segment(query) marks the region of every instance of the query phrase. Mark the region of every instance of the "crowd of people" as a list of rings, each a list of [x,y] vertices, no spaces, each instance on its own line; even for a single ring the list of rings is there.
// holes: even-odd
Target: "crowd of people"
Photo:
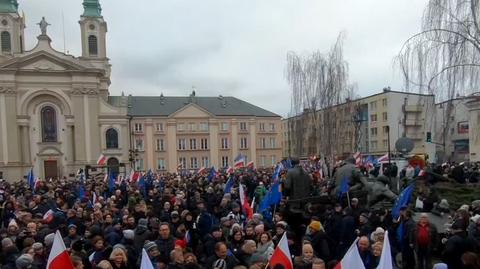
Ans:
[[[424,211],[415,222],[410,205],[400,207],[400,218],[392,218],[391,208],[370,208],[358,197],[343,198],[323,206],[323,210],[310,214],[295,214],[291,212],[289,199],[297,192],[309,197],[325,186],[335,187],[323,182],[335,177],[335,169],[319,172],[314,169],[305,169],[294,159],[291,168],[282,170],[278,179],[272,170],[241,169],[232,174],[218,171],[213,179],[210,174],[150,173],[147,177],[132,181],[127,179],[113,183],[109,180],[75,178],[40,181],[32,188],[25,180],[18,181],[0,180],[1,242],[0,267],[4,269],[45,269],[56,231],[60,231],[74,267],[78,269],[108,269],[139,268],[143,248],[156,269],[193,269],[197,268],[214,269],[267,268],[271,257],[282,236],[286,235],[294,268],[305,269],[334,268],[355,240],[365,269],[377,268],[387,233],[391,247],[391,256],[401,258],[401,262],[395,264],[401,268],[475,268],[480,269],[480,201],[475,201],[458,209],[448,208],[444,211],[452,216],[446,233],[430,221],[430,215]],[[278,180],[283,181],[282,201],[260,212],[260,205]],[[245,198],[240,197],[240,183],[245,191]],[[244,198],[255,213],[246,210]]]

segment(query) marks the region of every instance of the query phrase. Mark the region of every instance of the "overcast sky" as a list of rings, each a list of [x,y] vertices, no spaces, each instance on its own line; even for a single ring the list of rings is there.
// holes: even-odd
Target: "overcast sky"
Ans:
[[[350,82],[357,83],[359,95],[364,96],[378,92],[387,85],[396,90],[402,90],[401,78],[393,65],[393,59],[406,39],[419,30],[422,13],[427,0],[259,0],[100,0],[103,8],[102,13],[108,24],[108,36],[107,53],[112,65],[112,83],[110,89],[111,95],[119,95],[123,90],[126,94],[143,95],[188,95],[194,86],[198,95],[216,96],[220,94],[235,96],[284,116],[288,114],[290,107],[290,91],[284,75],[287,51],[306,54],[316,50],[327,52],[334,43],[340,31],[345,31],[344,53],[350,69]],[[62,15],[64,19],[66,51],[77,56],[81,54],[80,33],[78,21],[83,9],[81,0],[19,0],[20,8],[26,15],[26,37],[27,49],[31,49],[36,43],[36,37],[40,31],[37,24],[43,15],[51,25],[48,32],[53,41],[54,48],[63,52],[64,42]]]

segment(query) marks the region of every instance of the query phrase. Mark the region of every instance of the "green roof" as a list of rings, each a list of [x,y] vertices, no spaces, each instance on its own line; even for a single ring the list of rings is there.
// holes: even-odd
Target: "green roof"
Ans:
[[[129,116],[169,116],[178,111],[187,105],[194,104],[215,116],[244,116],[267,117],[281,117],[281,116],[249,103],[234,97],[205,97],[197,96],[191,97],[169,96],[128,96],[128,102],[129,106],[128,112]],[[115,96],[109,96],[109,103],[112,105],[117,106],[121,103],[121,99],[127,97]]]
[[[17,13],[18,11],[18,4],[17,0],[0,0],[0,13]]]
[[[102,10],[100,5],[99,0],[84,0],[83,4],[84,8],[84,12],[82,16],[87,17],[94,17],[98,18],[103,16],[101,14],[101,10]]]

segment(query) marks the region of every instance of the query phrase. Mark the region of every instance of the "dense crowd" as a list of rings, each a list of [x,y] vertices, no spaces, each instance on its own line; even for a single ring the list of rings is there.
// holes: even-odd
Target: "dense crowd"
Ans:
[[[127,179],[114,182],[83,178],[40,181],[32,189],[25,180],[11,183],[5,180],[0,181],[1,238],[0,266],[4,269],[45,269],[56,230],[60,231],[75,268],[97,268],[102,269],[139,268],[142,249],[146,250],[154,268],[169,269],[193,268],[218,269],[249,268],[264,269],[283,235],[287,237],[294,268],[305,269],[333,268],[340,261],[351,244],[358,238],[357,247],[366,269],[376,268],[383,250],[383,242],[387,230],[394,259],[401,256],[401,268],[480,268],[480,200],[456,209],[444,205],[442,213],[451,215],[446,232],[432,223],[426,209],[420,208],[418,221],[414,221],[412,207],[402,205],[399,218],[393,219],[390,207],[369,208],[360,197],[348,197],[323,205],[322,210],[295,215],[290,209],[290,197],[300,189],[304,196],[321,195],[327,180],[336,176],[327,170],[305,169],[294,160],[293,167],[280,173],[283,184],[283,200],[260,213],[260,205],[276,182],[273,170],[240,169],[233,176],[219,171],[214,178],[207,174],[153,174],[134,182]],[[239,194],[241,183],[255,214],[247,211]],[[422,199],[422,192],[415,197]],[[307,182],[303,186],[297,182]]]

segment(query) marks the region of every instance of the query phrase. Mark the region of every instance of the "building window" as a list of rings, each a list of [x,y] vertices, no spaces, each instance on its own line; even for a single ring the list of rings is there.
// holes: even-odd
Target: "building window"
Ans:
[[[97,37],[93,35],[91,35],[88,37],[89,53],[92,56],[97,56],[98,54],[98,44]]]
[[[376,150],[377,148],[377,141],[371,141],[370,146],[371,150]]]
[[[385,139],[383,141],[383,147],[386,148],[388,147],[388,141],[389,140]]]
[[[189,140],[190,144],[190,150],[195,150],[197,149],[196,144],[196,139],[191,139]]]
[[[208,122],[202,122],[201,124],[200,122],[199,128],[200,126],[200,131],[208,131],[209,129],[209,127]]]
[[[371,128],[371,134],[372,138],[373,136],[377,136],[377,128]]]
[[[179,160],[179,165],[181,165],[181,169],[186,169],[187,167],[186,158],[184,157],[180,157]]]
[[[270,148],[276,148],[276,139],[272,137],[271,139],[270,137]]]
[[[203,150],[207,150],[208,148],[208,139],[206,138],[202,138],[201,141],[201,149]]]
[[[157,139],[156,142],[156,150],[159,151],[163,151],[165,150],[164,145],[164,140],[162,139]]]
[[[247,139],[246,137],[242,137],[241,139],[240,137],[240,149],[247,149],[248,147],[247,143]]]
[[[270,123],[270,131],[275,131],[275,124],[274,123]]]
[[[184,123],[178,123],[177,126],[177,130],[180,131],[184,131],[185,130],[185,126]]]
[[[386,135],[388,132],[388,126],[384,126],[382,127],[383,133],[384,134]]]
[[[377,102],[376,101],[372,101],[371,103],[370,101],[370,108],[372,109],[376,109],[377,107]]]
[[[240,122],[240,130],[242,131],[246,131],[247,129],[247,123],[245,122]]]
[[[0,38],[1,40],[2,52],[11,52],[11,37],[9,32],[5,31],[3,31]]]
[[[144,169],[144,163],[143,159],[137,159],[135,163],[135,170],[138,171],[143,171]]]
[[[229,162],[228,162],[229,160],[228,156],[222,156],[221,161],[222,159],[222,167],[227,167],[229,166]]]
[[[56,112],[54,108],[50,106],[45,106],[47,107],[42,108],[41,112],[42,134],[42,141],[45,142],[57,142],[57,129]]]
[[[259,123],[259,127],[260,131],[265,131],[265,124],[263,123]]]
[[[178,149],[181,150],[186,150],[186,139],[179,139],[178,142]]]
[[[143,124],[141,123],[135,123],[134,126],[134,131],[138,133],[142,133],[143,131]]]
[[[260,157],[260,163],[262,167],[265,167],[266,165],[266,156],[262,155]]]
[[[164,128],[163,123],[156,123],[156,131],[159,132],[163,132],[164,130]]]
[[[387,121],[388,120],[388,116],[387,112],[383,112],[382,115],[382,117],[383,121]]]
[[[271,164],[273,167],[276,163],[276,156],[275,155],[271,155]]]
[[[267,148],[266,138],[260,138],[260,147],[264,149]]]
[[[196,124],[194,123],[189,123],[188,126],[188,130],[191,131],[195,131],[196,129]]]
[[[111,128],[106,131],[106,148],[109,149],[117,149],[118,147],[118,132],[113,128]]]
[[[382,100],[382,105],[383,107],[387,107],[388,103],[386,98],[385,98],[383,99]]]
[[[137,149],[139,151],[144,151],[144,143],[143,139],[136,139],[135,144],[135,149]]]
[[[228,149],[229,147],[228,138],[222,138],[221,141],[221,149]]]
[[[202,159],[202,166],[205,167],[209,167],[210,165],[209,161],[209,157],[203,156],[205,157],[200,158]]]
[[[372,122],[376,122],[377,120],[377,114],[372,114],[370,115],[370,119]]]
[[[198,164],[197,159],[196,157],[191,157],[190,160],[190,167],[191,169],[195,169],[198,168]]]
[[[165,159],[161,158],[162,159],[158,159],[157,164],[157,169],[160,170],[165,170],[166,168]]]
[[[229,123],[225,122],[224,121],[221,125],[221,130],[224,131],[228,131],[229,129]]]

